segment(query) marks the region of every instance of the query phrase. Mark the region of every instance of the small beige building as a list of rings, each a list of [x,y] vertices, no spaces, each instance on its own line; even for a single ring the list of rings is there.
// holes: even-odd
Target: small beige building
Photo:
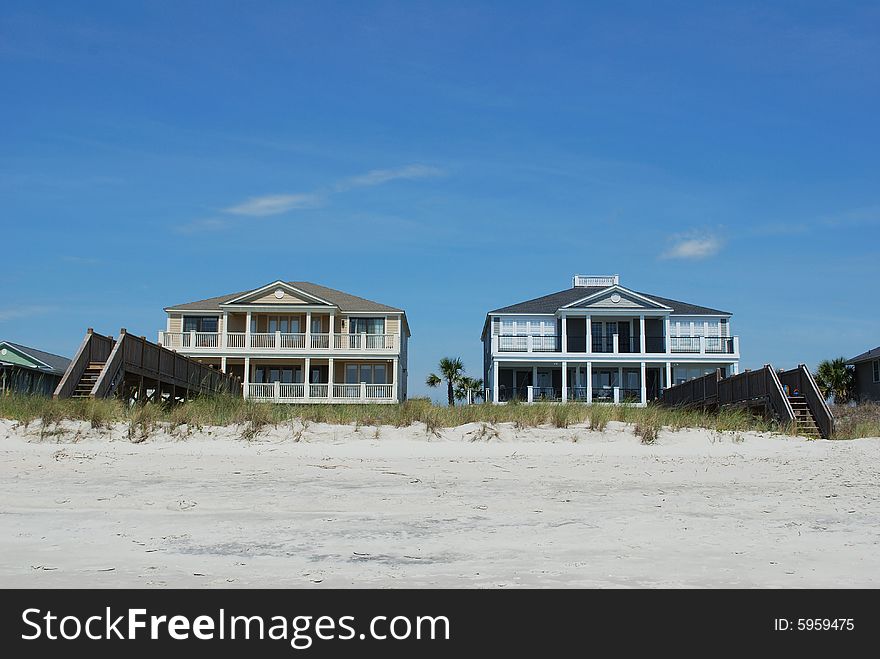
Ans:
[[[244,397],[262,401],[290,403],[392,403],[405,401],[407,394],[407,345],[410,334],[405,311],[310,282],[287,282],[279,280],[258,288],[167,307],[166,329],[158,333],[162,345],[242,378]]]

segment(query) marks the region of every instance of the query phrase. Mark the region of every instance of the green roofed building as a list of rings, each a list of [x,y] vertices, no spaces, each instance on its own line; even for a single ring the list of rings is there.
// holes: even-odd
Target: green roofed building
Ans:
[[[71,361],[67,358],[7,341],[0,341],[0,394],[4,395],[10,392],[51,396]]]

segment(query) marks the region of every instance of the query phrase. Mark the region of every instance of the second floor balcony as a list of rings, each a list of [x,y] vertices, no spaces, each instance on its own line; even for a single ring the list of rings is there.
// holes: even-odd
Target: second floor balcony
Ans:
[[[199,332],[195,331],[181,332],[160,331],[158,341],[164,346],[173,350],[200,352],[251,352],[260,353],[271,352],[290,353],[333,352],[364,352],[395,353],[400,351],[400,336],[396,334],[338,333],[287,333],[278,331],[261,333],[249,332]]]
[[[734,356],[739,354],[739,337],[697,336],[644,336],[644,345],[640,337],[613,335],[586,337],[575,337],[569,336],[564,351],[560,335],[496,335],[492,337],[492,354],[537,353],[542,354],[550,353],[572,355],[595,354],[600,355],[654,355],[687,354],[728,355]]]

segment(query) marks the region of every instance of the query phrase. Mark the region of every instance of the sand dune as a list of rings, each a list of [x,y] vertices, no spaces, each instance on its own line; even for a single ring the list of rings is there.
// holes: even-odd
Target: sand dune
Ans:
[[[236,428],[154,433],[141,443],[131,443],[124,425],[98,432],[81,423],[68,422],[59,434],[0,420],[0,585],[7,587],[334,587],[878,587],[880,576],[880,439],[828,442],[750,433],[718,434],[700,430],[661,433],[657,444],[645,447],[627,426],[613,423],[601,434],[581,427],[518,430],[506,424],[493,429],[474,424],[430,436],[422,425],[406,429],[318,425],[278,427],[245,442]]]

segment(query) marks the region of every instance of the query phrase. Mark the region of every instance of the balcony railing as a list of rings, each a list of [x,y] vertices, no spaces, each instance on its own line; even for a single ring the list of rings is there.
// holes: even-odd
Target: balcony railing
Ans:
[[[321,352],[333,350],[340,351],[396,352],[399,345],[399,334],[350,334],[265,332],[261,333],[232,332],[222,333],[186,332],[175,332],[159,331],[159,342],[164,346],[172,349],[247,350],[264,351],[271,350],[308,352],[317,351]]]
[[[246,397],[259,402],[274,402],[278,403],[301,402],[321,403],[326,402],[393,402],[395,398],[393,384],[333,384],[332,388],[328,383],[274,383],[249,383],[245,391]]]
[[[644,352],[642,352],[642,337],[624,337],[613,335],[589,337],[589,342],[583,337],[568,337],[566,354],[694,354],[733,355],[738,353],[738,337],[680,337],[648,336],[644,337]],[[530,353],[563,352],[559,337],[551,335],[495,335],[493,339],[493,353]],[[592,353],[584,351],[588,342]]]

